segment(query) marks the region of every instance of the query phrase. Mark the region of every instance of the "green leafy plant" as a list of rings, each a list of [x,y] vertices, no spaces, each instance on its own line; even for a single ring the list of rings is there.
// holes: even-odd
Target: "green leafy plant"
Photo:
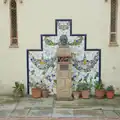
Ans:
[[[105,89],[108,91],[114,91],[114,87],[111,85],[110,85]]]
[[[104,86],[101,81],[99,82],[100,81],[95,81],[94,85],[95,89],[99,90],[104,89]]]
[[[15,86],[12,88],[14,88],[13,92],[14,96],[15,96],[18,97],[16,96],[23,97],[24,95],[24,88],[25,90],[24,85],[23,83],[15,82]]]
[[[82,86],[82,90],[90,90],[89,85],[87,83],[83,83]]]

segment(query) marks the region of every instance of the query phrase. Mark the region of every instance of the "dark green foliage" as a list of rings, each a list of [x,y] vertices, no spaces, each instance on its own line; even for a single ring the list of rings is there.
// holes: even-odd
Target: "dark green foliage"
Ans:
[[[18,97],[16,96],[23,97],[24,95],[24,84],[17,82],[15,82],[15,86],[12,88],[14,88],[13,92],[14,96],[15,96]]]

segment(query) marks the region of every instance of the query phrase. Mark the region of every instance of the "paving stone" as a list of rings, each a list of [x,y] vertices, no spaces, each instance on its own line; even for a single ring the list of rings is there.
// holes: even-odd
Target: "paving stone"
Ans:
[[[49,117],[44,116],[46,117],[28,117],[24,120],[51,120],[51,118]]]
[[[53,103],[54,99],[50,97],[51,98],[41,98],[42,102],[40,102],[40,106],[43,107],[53,107]]]
[[[113,111],[104,111],[104,115],[108,118],[118,118],[119,116]]]
[[[52,118],[53,117],[73,117],[73,110],[71,109],[57,109],[59,108],[53,110]]]
[[[10,104],[3,104],[0,106],[0,110],[11,110],[15,109],[16,105],[18,104],[16,103],[12,103]]]
[[[32,110],[48,110],[53,111],[53,107],[42,107],[36,106],[38,107],[35,106],[30,109]]]
[[[7,120],[26,120],[26,118],[24,117],[11,117],[7,118]]]
[[[102,110],[108,110],[113,111],[114,109],[114,107],[108,106],[102,106],[102,108],[101,106]]]
[[[97,118],[57,118],[55,119],[52,120],[103,120],[105,119]]]
[[[11,117],[6,120],[50,120],[50,118],[48,117]],[[1,119],[0,118],[0,120],[1,120]]]
[[[104,118],[104,120],[120,120],[120,118]]]
[[[6,120],[8,119],[4,117],[0,117],[0,120]]]
[[[29,109],[20,109],[22,110],[17,110],[13,111],[10,115],[10,117],[23,117],[27,116],[27,115],[29,111]]]
[[[46,109],[42,110],[30,110],[30,111],[27,116],[30,117],[35,117],[42,116],[46,116],[51,117],[52,115],[52,110],[50,109]]]
[[[75,107],[79,105],[73,102],[75,101],[68,101],[70,102],[66,101],[55,101],[55,108],[77,108]]]
[[[103,112],[101,111],[103,110],[74,110],[73,113],[75,117],[97,117],[104,116]]]
[[[120,118],[120,110],[114,110],[114,111]]]
[[[13,110],[1,110],[0,113],[0,117],[8,117],[12,111]]]
[[[21,101],[21,103],[20,101],[16,107],[16,109],[24,109],[27,108],[25,109],[29,108],[28,109],[32,107],[36,104],[36,101]]]

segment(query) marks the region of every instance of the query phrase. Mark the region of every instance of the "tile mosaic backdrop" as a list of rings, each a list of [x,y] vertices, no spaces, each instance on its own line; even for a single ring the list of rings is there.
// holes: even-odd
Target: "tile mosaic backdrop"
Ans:
[[[50,92],[50,94],[56,94],[56,81],[57,83],[56,76],[56,66],[57,62],[56,51],[58,47],[60,35],[67,35],[68,39],[68,44],[72,51],[72,65],[73,63],[72,72],[72,86],[75,86],[80,81],[87,79],[88,83],[89,82],[91,78],[94,84],[94,81],[98,81],[100,78],[100,54],[99,50],[85,50],[86,48],[86,35],[78,34],[80,35],[71,35],[71,20],[56,20],[56,36],[46,35],[42,35],[42,43],[43,50],[28,50],[28,74],[28,84],[35,83],[40,83],[41,81],[45,83],[48,87]],[[28,85],[29,88],[28,88],[31,95],[31,87],[32,86]]]

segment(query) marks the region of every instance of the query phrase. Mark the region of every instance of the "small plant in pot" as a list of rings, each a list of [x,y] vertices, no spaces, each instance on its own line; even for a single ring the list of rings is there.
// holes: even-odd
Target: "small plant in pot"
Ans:
[[[30,83],[31,87],[32,97],[35,98],[41,98],[42,95],[41,84],[37,82],[38,83]]]
[[[106,90],[106,96],[108,99],[112,99],[114,96],[114,87],[111,85],[107,87]]]
[[[105,94],[105,91],[104,86],[101,81],[96,81],[95,84],[95,94],[96,98],[100,99],[104,98]]]
[[[23,97],[24,95],[24,91],[25,93],[24,88],[24,84],[19,82],[15,82],[15,86],[12,88],[14,88],[13,93],[15,97]]]
[[[82,98],[84,99],[88,99],[90,96],[90,89],[88,84],[86,83],[82,83]]]
[[[84,81],[81,86],[82,88],[82,97],[83,99],[87,99],[91,97],[90,96],[91,89],[93,86],[92,81],[92,77],[89,81],[89,83],[87,79],[84,79]]]
[[[77,88],[76,92],[77,90],[79,93],[79,98],[82,96],[81,91],[82,91],[82,87],[83,87],[81,83],[82,82],[79,82]]]
[[[43,98],[47,98],[49,95],[49,93],[48,88],[46,84],[42,83],[41,87],[42,85],[42,96]]]
[[[72,94],[74,99],[79,99],[80,93],[78,89],[78,86],[73,86],[72,90],[73,88],[73,90]]]

